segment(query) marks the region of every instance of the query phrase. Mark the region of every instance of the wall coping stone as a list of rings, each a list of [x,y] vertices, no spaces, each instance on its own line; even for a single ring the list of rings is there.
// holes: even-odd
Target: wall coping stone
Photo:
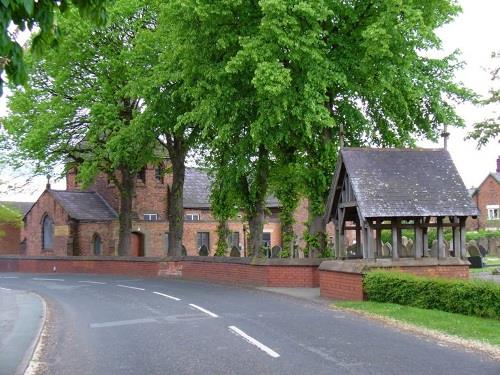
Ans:
[[[318,258],[307,258],[299,259],[295,258],[287,259],[246,258],[230,257],[224,257],[206,256],[208,257],[194,256],[166,257],[140,257],[118,256],[35,256],[1,255],[0,259],[13,260],[51,260],[74,261],[112,261],[135,262],[181,262],[185,261],[207,263],[223,263],[262,266],[319,266],[323,260]]]
[[[363,274],[373,269],[388,268],[411,267],[447,266],[469,266],[470,263],[461,259],[452,257],[442,259],[434,258],[427,258],[415,259],[411,258],[395,260],[389,259],[363,259],[341,260],[332,260],[324,261],[320,264],[319,269],[321,271],[330,271]]]

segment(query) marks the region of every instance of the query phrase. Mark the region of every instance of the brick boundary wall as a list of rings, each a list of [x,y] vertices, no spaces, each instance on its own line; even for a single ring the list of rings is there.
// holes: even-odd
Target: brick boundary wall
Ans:
[[[403,259],[395,261],[385,259],[377,260],[364,260],[328,261],[322,262],[319,268],[320,286],[320,295],[325,298],[341,300],[355,300],[359,301],[367,299],[363,292],[363,275],[370,270],[379,269],[395,270],[410,273],[417,276],[439,277],[448,278],[469,279],[469,262],[454,258],[437,259],[433,258],[424,258],[420,260],[412,259]]]
[[[318,267],[322,260],[317,259],[267,259],[203,257],[138,258],[130,257],[51,257],[47,256],[37,257],[0,256],[0,272],[49,273],[80,273],[125,275],[147,277],[171,277],[228,284],[276,287],[319,287],[319,272]]]

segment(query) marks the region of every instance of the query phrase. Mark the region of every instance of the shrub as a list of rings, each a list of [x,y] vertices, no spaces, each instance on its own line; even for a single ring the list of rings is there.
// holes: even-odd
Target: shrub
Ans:
[[[368,300],[406,305],[420,308],[441,310],[443,311],[496,319],[500,319],[500,285],[491,282],[419,277],[404,273],[391,271],[371,271],[364,276],[363,284]]]

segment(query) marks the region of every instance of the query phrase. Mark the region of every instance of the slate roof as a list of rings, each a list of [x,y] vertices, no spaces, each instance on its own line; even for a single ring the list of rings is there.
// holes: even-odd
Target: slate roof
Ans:
[[[25,202],[5,201],[0,201],[0,204],[9,208],[14,208],[21,212],[23,216],[30,210],[34,203],[35,202]]]
[[[186,168],[186,172],[185,177],[183,193],[184,198],[183,201],[184,208],[210,208],[210,203],[209,199],[210,195],[211,182],[206,170],[199,168]],[[270,196],[266,201],[266,207],[271,208],[275,208],[280,207],[279,201],[274,197]]]
[[[94,192],[72,191],[48,190],[48,191],[54,198],[67,212],[71,218],[82,221],[107,221],[116,219],[118,217],[117,213],[112,209],[98,193]]]
[[[434,149],[346,148],[341,151],[341,159],[351,182],[361,215],[365,218],[388,217],[449,216],[475,216],[479,214],[448,152],[442,149]]]

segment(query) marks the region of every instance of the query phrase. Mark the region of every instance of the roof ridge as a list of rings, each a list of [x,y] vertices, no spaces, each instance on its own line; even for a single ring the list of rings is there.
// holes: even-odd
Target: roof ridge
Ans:
[[[94,192],[104,203],[108,209],[110,209],[111,212],[117,216],[118,216],[118,213],[114,209],[106,200],[102,195],[97,192]]]

